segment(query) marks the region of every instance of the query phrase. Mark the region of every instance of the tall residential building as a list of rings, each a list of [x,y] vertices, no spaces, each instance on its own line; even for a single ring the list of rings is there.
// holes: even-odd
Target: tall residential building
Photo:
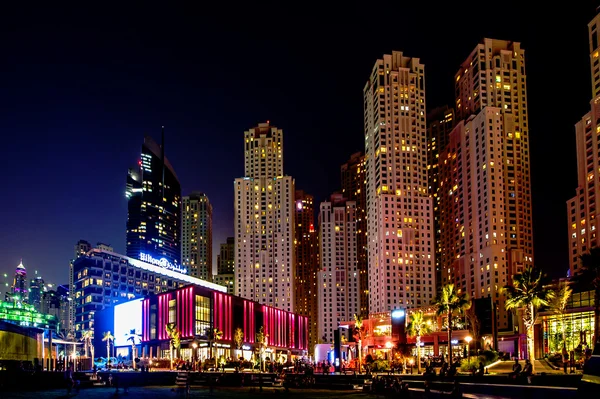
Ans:
[[[318,292],[318,307],[320,311],[318,319],[318,336],[326,342],[333,342],[333,331],[337,329],[340,322],[350,320],[360,312],[360,301],[359,284],[360,278],[358,266],[357,235],[357,209],[355,201],[348,201],[340,194],[333,194],[329,201],[320,203],[319,226],[319,233],[320,267],[317,280]]]
[[[181,188],[176,173],[165,155],[164,146],[164,127],[162,145],[158,145],[150,136],[145,137],[142,147],[141,158],[137,167],[128,170],[126,195],[128,199],[127,242],[126,250],[127,256],[138,259],[164,259],[173,264],[180,264],[181,252],[180,240],[181,220]]]
[[[69,297],[68,308],[68,326],[66,326],[67,331],[74,331],[75,316],[74,277],[73,268],[73,264],[76,259],[84,255],[92,249],[91,245],[88,241],[84,240],[80,240],[75,244],[74,251],[74,256],[69,263],[69,289],[68,293]]]
[[[217,273],[220,274],[233,273],[235,265],[235,237],[227,237],[226,242],[220,244],[220,251],[217,257]]]
[[[590,60],[592,83],[592,98],[597,98],[600,94],[600,13],[598,13],[588,25],[590,55]]]
[[[11,289],[13,300],[17,300],[25,302],[29,301],[28,300],[27,277],[27,272],[21,260],[21,261],[15,270],[13,282]]]
[[[366,171],[364,154],[359,152],[351,155],[350,159],[346,163],[341,166],[341,179],[342,193],[343,197],[356,203],[357,243],[357,256],[359,275],[360,307],[359,312],[366,319],[368,315],[369,305],[368,299],[369,289],[368,283],[367,220],[366,195]]]
[[[112,252],[114,251],[113,247],[109,244],[101,243],[103,242],[98,242],[95,248],[104,251]]]
[[[318,343],[318,320],[320,320],[317,293],[318,252],[317,235],[314,223],[314,199],[312,195],[306,193],[302,190],[295,190],[295,254],[296,258],[295,269],[295,311],[299,314],[307,316],[309,325],[309,348],[314,348],[314,345]]]
[[[44,281],[41,276],[37,276],[30,280],[28,298],[28,303],[34,307],[36,311],[40,311],[41,307],[41,303],[42,297],[44,290]]]
[[[450,136],[451,142],[445,152],[440,155],[441,192],[442,272],[444,283],[452,282],[461,290],[466,291],[474,298],[491,297],[497,310],[497,328],[511,329],[511,320],[504,307],[505,296],[500,293],[500,288],[509,283],[512,275],[533,264],[533,254],[528,117],[524,52],[519,43],[485,38],[472,52],[455,75],[456,91],[456,111],[459,121]]]
[[[395,51],[377,60],[364,90],[364,116],[366,173],[369,276],[369,313],[378,313],[400,308],[417,307],[431,303],[435,296],[435,263],[433,217],[433,202],[427,192],[427,156],[424,65],[416,58],[405,57],[402,53]]]
[[[568,223],[569,257],[570,274],[574,275],[582,271],[579,256],[588,252],[592,248],[600,246],[600,236],[597,231],[599,227],[598,222],[598,204],[600,204],[600,141],[598,137],[600,130],[600,80],[599,71],[600,67],[599,46],[598,41],[600,33],[600,13],[588,24],[593,98],[590,102],[590,111],[575,125],[578,185],[575,197],[567,201]]]
[[[230,294],[234,294],[235,290],[235,276],[234,272],[235,268],[235,237],[227,237],[226,242],[221,244],[220,245],[220,252],[217,256],[217,274],[212,276],[212,282],[225,286]]]
[[[427,115],[428,124],[427,139],[427,158],[428,180],[428,189],[429,195],[433,198],[434,214],[435,247],[436,257],[436,284],[440,284],[442,280],[441,271],[441,259],[442,255],[441,242],[440,211],[441,189],[439,171],[439,155],[447,146],[449,142],[449,136],[455,124],[454,110],[447,106],[432,109]]]
[[[40,309],[41,313],[50,314],[56,317],[58,322],[56,328],[58,332],[62,333],[66,336],[73,331],[69,326],[69,312],[70,306],[69,293],[66,286],[61,285],[55,290],[51,290],[43,292],[40,305]]]
[[[294,311],[294,268],[295,260],[294,237],[294,181],[292,177],[283,175],[283,131],[266,122],[244,132],[245,177],[235,179],[235,242],[236,246],[235,289],[236,295],[288,311]]]
[[[212,207],[205,193],[194,192],[189,195],[183,197],[182,215],[182,232],[181,257],[183,265],[188,271],[190,275],[209,281],[212,280]]]

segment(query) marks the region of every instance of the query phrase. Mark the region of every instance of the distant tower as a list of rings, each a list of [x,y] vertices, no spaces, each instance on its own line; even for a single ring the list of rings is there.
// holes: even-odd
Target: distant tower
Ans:
[[[235,288],[236,295],[287,311],[294,311],[294,264],[295,260],[294,245],[294,179],[283,174],[283,131],[266,122],[244,132],[245,177],[235,179],[234,185],[235,199],[235,244],[236,249]]]
[[[182,221],[181,260],[184,267],[185,265],[189,275],[209,281],[212,279],[212,206],[206,194],[198,192],[194,192],[183,198],[182,205]]]
[[[304,192],[303,190],[295,190],[295,252],[296,256],[295,271],[295,311],[299,314],[307,316],[309,324],[309,348],[314,348],[314,345],[318,343],[318,335],[317,324],[320,319],[319,314],[317,291],[318,251],[317,231],[315,229],[313,196]]]
[[[173,168],[164,153],[164,139],[162,145],[157,144],[151,137],[146,136],[142,145],[141,158],[137,167],[129,169],[127,178],[126,191],[128,202],[127,237],[126,253],[130,258],[139,259],[142,255],[158,259],[164,258],[171,263],[180,264],[181,253],[180,242],[181,220],[181,186]]]
[[[231,294],[235,294],[235,276],[234,272],[235,268],[235,237],[227,237],[226,242],[221,244],[220,245],[220,252],[217,256],[217,274],[211,276],[214,283],[226,286],[228,290],[227,292]]]
[[[40,307],[43,293],[44,285],[44,281],[41,276],[37,276],[30,280],[30,284],[28,296],[29,300],[29,304],[33,306],[38,311],[40,311]]]
[[[15,271],[13,284],[12,287],[12,292],[14,299],[18,298],[26,303],[28,301],[27,278],[27,272],[21,260]]]

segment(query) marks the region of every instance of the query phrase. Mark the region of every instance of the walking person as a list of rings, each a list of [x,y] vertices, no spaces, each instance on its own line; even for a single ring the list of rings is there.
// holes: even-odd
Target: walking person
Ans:
[[[70,365],[64,372],[64,378],[67,389],[67,394],[69,397],[71,393],[74,385],[73,373]]]

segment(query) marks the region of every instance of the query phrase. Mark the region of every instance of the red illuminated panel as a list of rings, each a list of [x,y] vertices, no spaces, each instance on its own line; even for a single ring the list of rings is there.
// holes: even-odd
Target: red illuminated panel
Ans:
[[[150,316],[149,307],[150,309],[149,299],[144,299],[142,302],[142,341],[149,341],[150,321]]]
[[[232,312],[232,307],[231,296],[223,293],[217,292],[213,292],[213,300],[214,304],[213,308],[214,316],[213,314],[215,328],[217,328],[223,332],[223,340],[231,340]]]

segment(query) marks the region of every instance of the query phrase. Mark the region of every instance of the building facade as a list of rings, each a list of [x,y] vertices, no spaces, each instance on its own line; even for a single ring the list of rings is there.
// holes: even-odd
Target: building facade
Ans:
[[[203,193],[194,192],[188,196],[183,196],[182,217],[182,239],[181,248],[182,252],[181,257],[183,266],[188,270],[189,275],[209,281],[212,280],[212,207],[207,196]]]
[[[219,273],[215,275],[214,274],[212,279],[213,283],[218,284],[227,288],[227,293],[233,295],[235,290],[235,277],[234,273],[223,273],[221,274]]]
[[[440,214],[441,210],[440,204],[442,191],[439,171],[440,153],[445,150],[449,142],[449,136],[455,124],[455,119],[454,110],[447,106],[432,109],[427,115],[428,124],[427,137],[427,159],[428,181],[428,190],[429,194],[433,199],[436,262],[436,284],[440,285],[442,281],[441,268],[441,260],[442,256]]]
[[[533,252],[527,96],[524,52],[519,43],[485,38],[472,52],[455,75],[456,89],[456,111],[459,121],[450,136],[450,143],[440,156],[441,196],[440,200],[442,241],[441,247],[443,283],[453,283],[462,291],[468,292],[472,298],[491,297],[497,312],[497,327],[501,330],[512,329],[512,321],[504,306],[505,298],[499,289],[509,283],[512,275],[533,264]]]
[[[295,262],[294,233],[294,179],[283,174],[283,131],[267,123],[262,123],[244,133],[245,177],[235,179],[235,246],[236,250],[235,281],[235,291],[236,295],[287,311],[294,311],[294,268]]]
[[[317,282],[318,290],[318,307],[320,311],[318,319],[318,336],[326,343],[333,342],[334,336],[333,331],[337,329],[341,321],[351,320],[355,314],[360,314],[360,298],[357,241],[357,209],[355,201],[348,201],[340,194],[333,194],[329,201],[320,203],[319,226],[319,233],[320,265]]]
[[[235,267],[235,237],[227,237],[226,242],[220,244],[220,251],[217,257],[217,274],[223,274],[234,273]]]
[[[39,312],[41,307],[41,303],[42,297],[44,290],[44,281],[41,276],[37,276],[30,280],[28,298],[28,303],[33,306],[35,310]]]
[[[364,90],[364,113],[368,242],[369,277],[369,313],[383,312],[399,308],[418,307],[429,303],[435,298],[435,263],[433,217],[433,200],[428,196],[427,183],[427,156],[424,65],[416,58],[405,57],[402,53],[394,51],[377,60]]]
[[[141,153],[141,158],[137,167],[129,169],[127,179],[126,195],[128,199],[127,238],[126,254],[131,258],[140,259],[145,254],[157,259],[165,258],[169,262],[173,264],[180,264],[181,254],[180,238],[181,228],[181,188],[177,176],[164,151],[164,129],[162,145],[158,145],[150,136],[145,137]]]
[[[600,26],[600,13],[588,25],[593,98],[590,102],[590,111],[575,125],[578,186],[576,190],[576,196],[567,201],[568,223],[569,259],[570,275],[575,275],[581,271],[580,256],[591,249],[600,245],[600,237],[597,230],[599,227],[597,218],[600,199],[600,141],[598,137],[600,130],[600,79],[599,75],[600,65],[599,47],[598,42]]]
[[[317,273],[319,268],[317,234],[314,223],[314,199],[312,195],[308,194],[301,190],[295,190],[295,246],[296,250],[295,279],[295,312],[301,315],[307,316],[309,325],[308,335],[309,347],[312,348],[318,343],[318,331],[317,327],[319,318],[319,311],[317,293]]]
[[[308,340],[308,326],[306,317],[203,287],[189,285],[172,291],[150,296],[142,300],[142,344],[145,348],[143,352],[149,354],[155,354],[161,357],[169,357],[169,339],[165,326],[172,322],[180,332],[182,359],[208,359],[212,357],[233,357],[236,349],[242,350],[245,359],[250,359],[250,354],[258,349],[256,334],[262,329],[266,336],[266,347],[272,359],[281,353],[300,355],[306,354]],[[221,338],[215,342],[216,349],[210,352],[207,331],[211,329],[219,329],[222,333]],[[241,348],[236,348],[234,341],[235,330],[239,328],[243,331],[243,343]],[[193,353],[193,343],[197,343],[197,353]]]
[[[75,314],[74,281],[73,264],[76,259],[83,255],[87,254],[92,248],[91,244],[88,241],[80,239],[75,245],[74,248],[74,257],[70,260],[69,265],[69,298],[70,298],[68,306],[69,306],[69,322],[68,331],[74,331],[75,319]]]
[[[366,176],[365,159],[364,154],[359,152],[352,155],[348,161],[341,166],[341,173],[342,193],[343,197],[356,203],[357,243],[357,258],[359,274],[360,308],[360,314],[364,317],[368,316],[369,299],[368,298],[369,289],[368,282],[368,262],[367,219],[366,196]]]
[[[69,315],[70,307],[69,292],[66,286],[61,285],[55,290],[49,290],[43,293],[40,303],[40,312],[46,314],[54,316],[56,320],[56,331],[63,334],[66,338],[70,332],[71,334]]]
[[[148,261],[143,261],[111,252],[94,249],[76,259],[73,266],[74,282],[75,321],[74,325],[76,338],[80,338],[83,331],[94,328],[94,314],[98,311],[124,301],[170,290],[189,284],[204,286],[222,292],[227,290],[223,287],[182,273],[181,267],[164,261],[164,259],[144,258]]]

